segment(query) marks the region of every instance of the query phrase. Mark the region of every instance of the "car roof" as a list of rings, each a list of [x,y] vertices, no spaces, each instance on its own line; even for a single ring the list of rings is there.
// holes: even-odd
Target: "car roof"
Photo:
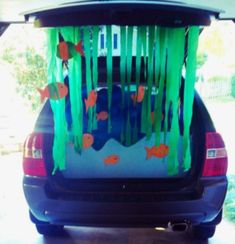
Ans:
[[[164,4],[168,6],[174,5],[195,8],[211,10],[218,13],[217,18],[222,19],[235,19],[235,7],[234,0],[212,0],[208,1],[202,0],[186,0],[182,1],[178,0],[164,1],[165,0],[159,1],[114,1],[92,1],[82,0],[78,1],[74,0],[33,0],[35,1],[27,0],[0,0],[0,22],[6,22],[10,23],[19,22],[25,22],[25,16],[33,15],[33,13],[40,13],[46,10],[54,10],[74,6],[94,4],[107,4],[120,2],[125,3],[145,3],[147,2],[153,4]]]

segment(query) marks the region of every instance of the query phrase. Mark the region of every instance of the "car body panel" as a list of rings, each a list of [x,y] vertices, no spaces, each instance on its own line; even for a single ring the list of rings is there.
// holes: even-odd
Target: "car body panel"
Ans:
[[[186,192],[182,197],[182,191],[170,193],[165,193],[166,196],[171,194],[175,196],[180,195],[183,199],[164,199],[164,192],[149,192],[147,197],[145,192],[138,192],[138,194],[133,192],[127,192],[124,187],[120,193],[108,192],[104,193],[100,192],[80,194],[80,199],[74,200],[75,196],[70,198],[67,197],[61,193],[56,194],[52,197],[49,192],[50,188],[46,179],[38,178],[24,177],[24,190],[26,198],[30,206],[31,211],[39,220],[49,222],[55,224],[71,225],[90,226],[110,226],[133,227],[153,227],[159,224],[165,224],[176,221],[195,223],[206,223],[212,221],[220,212],[225,196],[227,188],[227,181],[226,177],[219,177],[213,180],[209,178],[202,179],[199,183],[197,194],[193,195],[193,191]],[[128,202],[126,197],[128,194]]]

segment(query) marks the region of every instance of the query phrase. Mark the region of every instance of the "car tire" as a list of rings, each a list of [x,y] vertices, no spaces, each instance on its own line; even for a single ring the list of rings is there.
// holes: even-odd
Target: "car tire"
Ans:
[[[192,233],[195,239],[202,240],[207,240],[209,238],[213,237],[214,234],[216,229],[216,225],[197,225],[192,227]]]
[[[60,236],[64,234],[64,226],[62,225],[58,225],[50,224],[49,222],[45,222],[40,220],[35,217],[31,211],[29,211],[29,215],[32,222],[34,223],[38,233],[47,236]]]
[[[35,224],[37,230],[39,234],[41,234],[47,236],[60,236],[64,234],[64,226],[62,225],[43,224]]]

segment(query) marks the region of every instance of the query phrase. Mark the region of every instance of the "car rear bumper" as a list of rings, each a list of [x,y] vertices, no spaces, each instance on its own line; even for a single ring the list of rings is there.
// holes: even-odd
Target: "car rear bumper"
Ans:
[[[132,202],[122,202],[87,201],[82,201],[70,199],[66,200],[62,198],[49,198],[46,193],[47,191],[47,180],[40,178],[24,177],[24,181],[23,183],[25,195],[31,211],[37,219],[56,224],[87,226],[113,226],[120,227],[153,227],[159,225],[164,225],[170,222],[179,222],[204,223],[212,221],[220,212],[226,194],[227,186],[227,181],[226,176],[215,181],[208,179],[203,179],[201,183],[203,186],[203,194],[197,199],[184,200],[148,202]]]

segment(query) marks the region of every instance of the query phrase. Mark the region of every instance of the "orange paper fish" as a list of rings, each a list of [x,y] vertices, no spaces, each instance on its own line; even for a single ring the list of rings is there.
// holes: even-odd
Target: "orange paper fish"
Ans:
[[[66,85],[60,82],[56,82],[54,83],[49,84],[43,89],[37,88],[41,96],[41,101],[42,103],[45,98],[51,98],[49,99],[57,100],[63,98],[67,95],[68,91],[68,89]]]
[[[168,155],[169,149],[169,147],[165,144],[161,144],[158,146],[154,146],[151,148],[145,147],[145,148],[147,155],[146,159],[148,159],[152,157],[162,158]]]
[[[82,56],[84,56],[84,52],[82,46],[82,41],[81,41],[76,45],[74,45],[76,51]]]
[[[121,158],[117,155],[113,154],[114,155],[111,155],[107,157],[104,159],[104,163],[107,165],[113,165],[118,163],[120,159]]]
[[[97,92],[94,90],[92,90],[89,94],[87,99],[85,99],[86,114],[88,111],[89,107],[93,107],[96,103],[97,97]]]
[[[132,94],[131,97],[132,101],[133,99],[133,101],[135,105],[137,101],[138,103],[142,102],[144,97],[145,91],[145,87],[141,85],[138,87],[138,93]]]
[[[94,142],[94,137],[90,134],[87,133],[83,134],[83,148],[86,149],[92,146]]]
[[[104,111],[100,111],[102,112],[97,113],[96,118],[97,116],[97,121],[102,120],[102,121],[107,119],[108,117],[108,112]]]

